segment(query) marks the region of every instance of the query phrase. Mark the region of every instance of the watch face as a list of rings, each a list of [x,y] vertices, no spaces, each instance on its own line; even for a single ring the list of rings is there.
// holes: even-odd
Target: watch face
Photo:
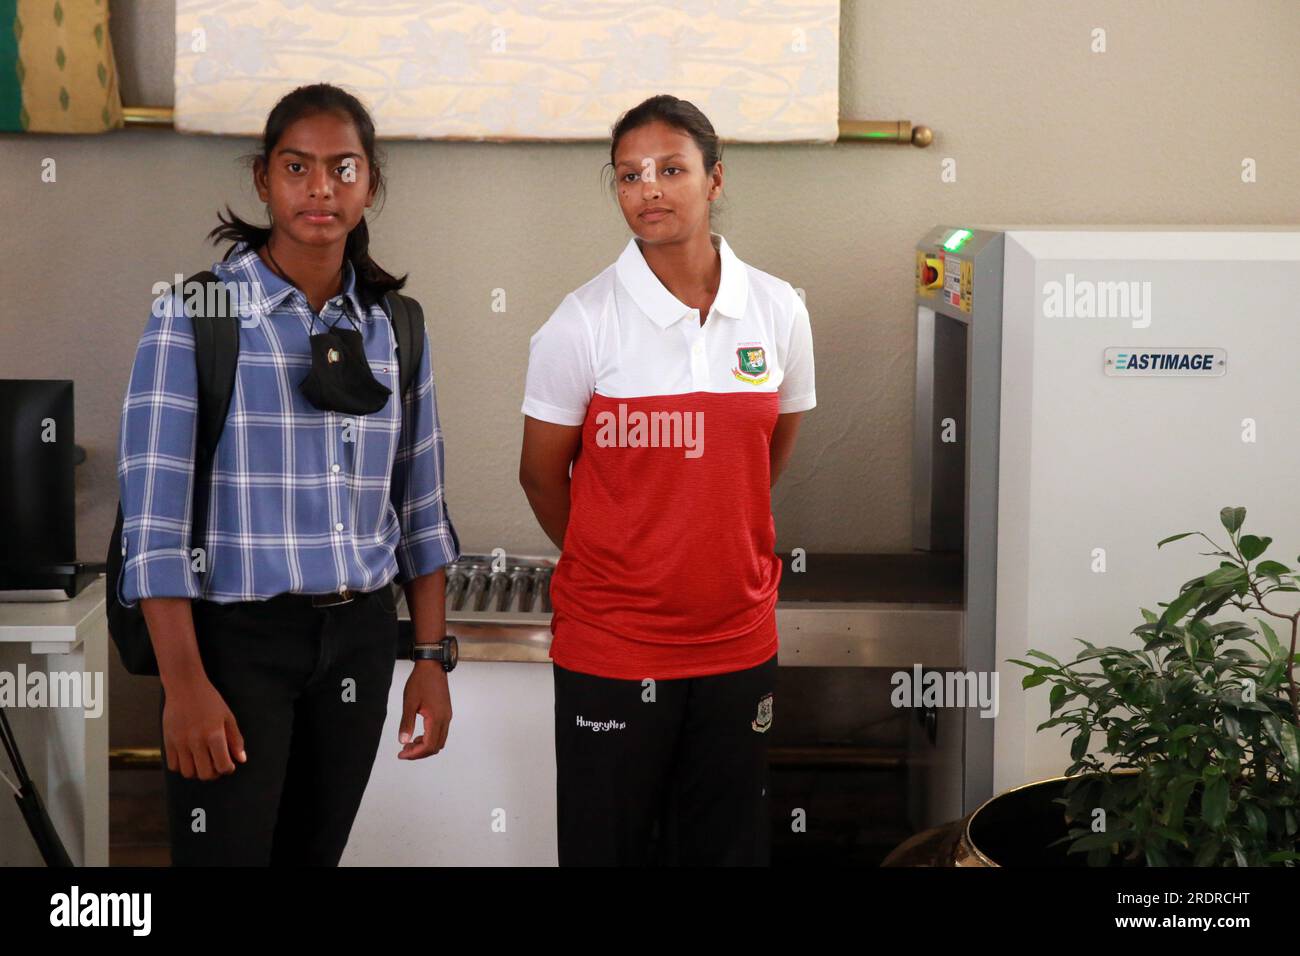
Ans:
[[[447,640],[446,653],[446,658],[447,669],[449,670],[455,666],[458,661],[458,643],[455,637],[449,636]]]

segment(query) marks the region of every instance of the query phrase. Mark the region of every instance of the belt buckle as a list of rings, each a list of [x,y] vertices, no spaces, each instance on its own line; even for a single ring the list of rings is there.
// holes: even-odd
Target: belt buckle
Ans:
[[[312,595],[312,607],[327,607],[345,604],[353,601],[357,593],[345,587],[337,594],[333,593],[322,595]]]

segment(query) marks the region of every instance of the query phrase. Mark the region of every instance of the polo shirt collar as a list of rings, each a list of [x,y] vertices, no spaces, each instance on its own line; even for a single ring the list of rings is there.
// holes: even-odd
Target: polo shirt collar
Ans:
[[[268,314],[278,308],[296,291],[296,287],[283,279],[268,267],[255,250],[243,243],[239,243],[224,264],[251,280],[253,298],[252,311]],[[369,310],[363,306],[356,292],[355,270],[349,260],[345,259],[342,297],[352,306],[353,317],[359,321],[370,321]]]
[[[687,315],[691,310],[666,288],[647,264],[634,235],[629,241],[616,263],[616,274],[638,307],[661,328],[666,328]],[[711,239],[721,258],[721,272],[719,288],[713,306],[717,313],[735,319],[742,318],[747,304],[748,284],[744,264],[738,259],[720,234],[711,233]]]

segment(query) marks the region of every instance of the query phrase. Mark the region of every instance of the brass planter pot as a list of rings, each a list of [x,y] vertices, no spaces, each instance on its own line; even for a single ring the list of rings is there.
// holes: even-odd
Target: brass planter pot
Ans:
[[[1063,796],[1066,783],[1075,777],[1057,776],[1015,787],[991,798],[966,817],[913,836],[890,852],[881,866],[968,867],[1087,867],[1087,853],[1068,854],[1069,843],[1048,846],[1054,841],[1068,834],[1064,805],[1052,801]],[[1111,771],[1113,775],[1139,774],[1141,770],[1133,767]]]
[[[1067,867],[1086,866],[1086,854],[1068,854],[1068,843],[1048,845],[1069,832],[1064,807],[1053,801],[1063,796],[1066,783],[1073,778],[1058,776],[1025,784],[995,795],[962,819],[915,835],[891,852],[881,866],[972,867]],[[1134,769],[1124,769],[1115,773],[1139,773]]]
[[[1068,844],[1048,845],[1069,833],[1064,806],[1053,801],[1063,796],[1069,777],[1059,776],[1022,785],[992,797],[961,821],[961,833],[951,865],[982,867],[1053,867],[1086,866],[1086,854],[1067,854]]]

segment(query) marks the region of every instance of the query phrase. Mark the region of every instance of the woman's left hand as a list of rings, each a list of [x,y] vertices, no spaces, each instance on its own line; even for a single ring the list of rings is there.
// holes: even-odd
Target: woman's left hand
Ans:
[[[421,759],[440,752],[447,739],[452,712],[447,675],[438,661],[416,661],[405,686],[403,712],[399,730],[399,741],[403,746],[397,758],[410,760]],[[423,734],[413,739],[417,712],[423,719]]]

